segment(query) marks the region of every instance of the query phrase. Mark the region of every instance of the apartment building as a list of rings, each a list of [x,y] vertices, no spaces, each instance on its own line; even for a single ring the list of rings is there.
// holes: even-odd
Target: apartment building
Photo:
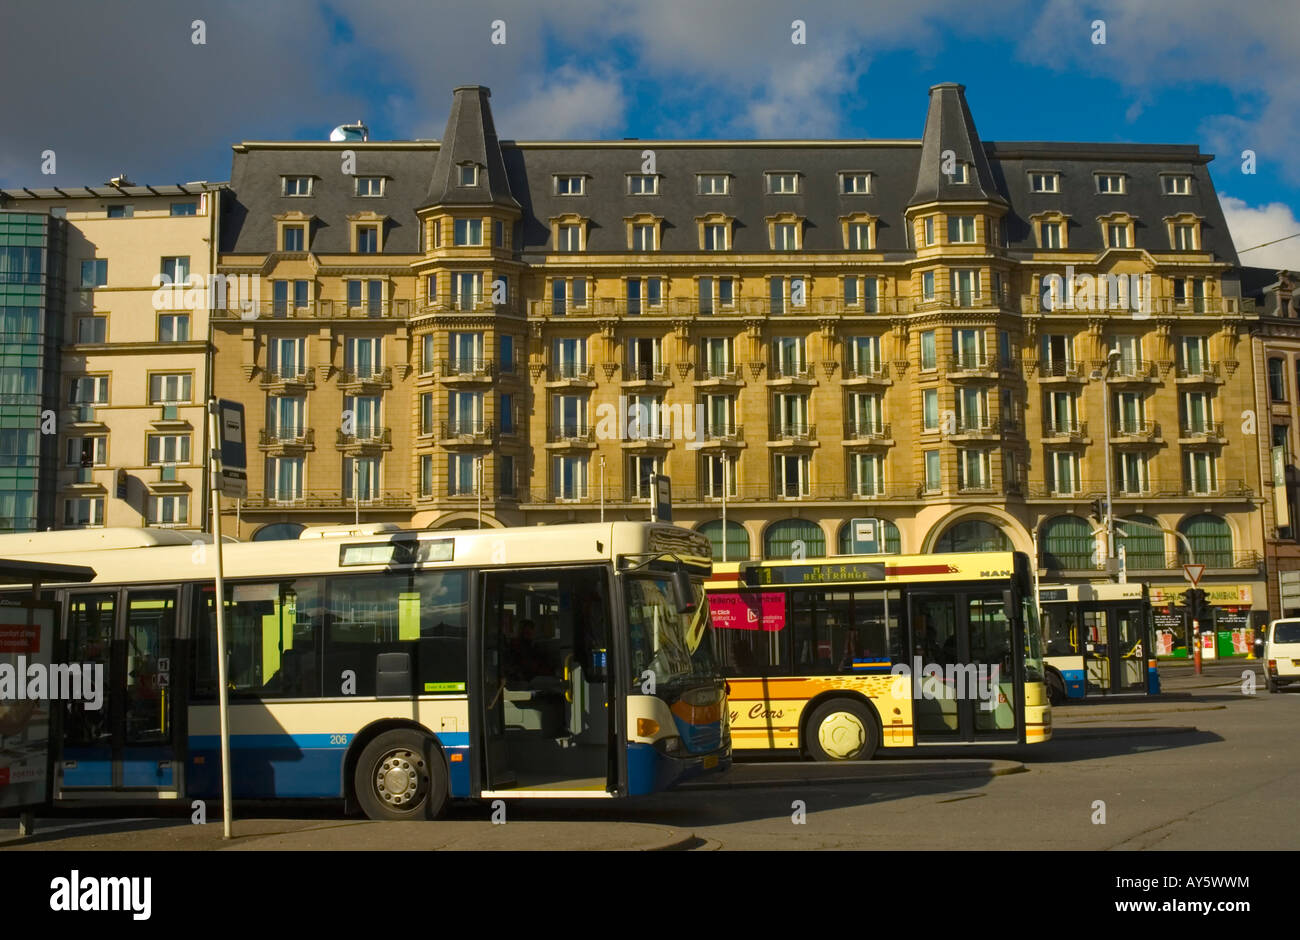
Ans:
[[[1257,407],[1251,333],[1258,323],[1202,153],[1194,146],[980,141],[961,85],[934,86],[920,140],[524,142],[498,139],[485,87],[458,87],[442,141],[249,142],[236,145],[217,270],[262,279],[261,306],[218,311],[212,323],[217,394],[245,402],[260,443],[247,499],[229,515],[245,539],[290,535],[304,525],[360,519],[426,527],[515,525],[646,517],[653,474],[672,478],[675,521],[705,531],[729,558],[836,555],[850,549],[850,519],[882,519],[887,549],[915,552],[1012,548],[1035,554],[1046,580],[1075,581],[1107,578],[1106,546],[1093,505],[1111,489],[1128,577],[1151,582],[1161,598],[1184,588],[1182,563],[1206,563],[1205,582],[1244,606],[1264,606],[1262,480],[1255,439],[1242,436],[1242,413]]]
[[[158,526],[204,529],[206,400],[208,390],[210,281],[222,184],[138,185],[119,177],[105,186],[3,190],[0,197],[7,218],[20,213],[45,220],[60,232],[61,252],[49,255],[46,277],[59,283],[59,308],[49,307],[48,337],[60,337],[42,365],[39,381],[48,385],[37,433],[53,445],[50,471],[43,481],[50,509],[25,527]]]

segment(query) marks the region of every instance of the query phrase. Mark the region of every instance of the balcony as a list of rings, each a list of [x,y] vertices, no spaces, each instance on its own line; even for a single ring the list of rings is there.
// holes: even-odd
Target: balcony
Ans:
[[[801,445],[808,446],[815,446],[817,441],[816,425],[799,422],[777,422],[770,426],[768,445],[773,446]]]
[[[191,429],[192,425],[189,420],[180,414],[180,405],[174,404],[155,405],[160,409],[158,414],[150,419],[150,425],[160,430],[174,430]]]
[[[693,384],[697,387],[722,386],[739,386],[744,384],[740,371],[733,365],[717,365],[703,364],[699,368]]]
[[[338,384],[339,390],[346,394],[363,395],[372,394],[384,389],[392,389],[392,367],[385,367],[380,369],[357,371],[344,370],[339,373]]]
[[[744,432],[743,425],[731,424],[706,424],[698,430],[697,440],[700,447],[711,446],[734,446],[742,444],[744,440]]]
[[[77,404],[70,407],[68,414],[69,420],[72,426],[82,428],[102,428],[106,426],[99,414],[99,406],[88,404]]]
[[[1175,379],[1178,384],[1221,384],[1225,381],[1221,373],[1220,362],[1204,362],[1198,364],[1188,365],[1178,364],[1175,368]]]
[[[1064,298],[1058,298],[1053,306],[1044,306],[1041,296],[1023,294],[1020,301],[1022,314],[1099,314],[1132,319],[1135,312],[1141,315],[1136,319],[1145,319],[1152,316],[1236,316],[1249,315],[1256,312],[1255,303],[1250,299],[1226,298],[1193,299],[1189,300],[1163,296],[1153,297],[1144,301],[1137,307],[1119,302],[1111,305],[1106,277],[1102,275],[1099,280],[1102,288],[1091,303],[1076,302],[1067,308]]]
[[[496,373],[496,362],[487,359],[462,357],[443,360],[440,365],[440,377],[445,383],[478,384],[491,383]]]
[[[455,419],[440,422],[439,442],[443,446],[483,446],[491,443],[495,437],[495,427],[493,423],[478,419]]]
[[[97,467],[76,467],[72,469],[72,478],[69,484],[69,488],[89,488],[99,490],[104,489],[103,485],[98,483],[95,478],[96,469],[104,469],[102,464]]]
[[[1000,439],[1002,432],[1000,427],[988,418],[971,418],[958,416],[950,438],[954,441],[985,440],[995,440]]]
[[[864,420],[855,421],[851,419],[845,422],[843,444],[847,446],[862,446],[866,445],[887,446],[893,445],[891,424],[887,423]]]
[[[950,355],[948,359],[948,378],[953,379],[997,379],[1001,370],[997,356],[986,354],[981,355]]]
[[[799,362],[778,362],[772,364],[766,385],[810,385],[815,384],[815,376],[814,369],[810,364]]]
[[[548,448],[556,449],[572,447],[595,448],[594,430],[590,425],[584,422],[580,423],[566,423],[555,425],[548,425],[546,439]]]
[[[1087,443],[1088,439],[1087,423],[1080,421],[1069,421],[1061,423],[1050,421],[1045,423],[1043,430],[1043,443],[1052,444]]]
[[[353,512],[357,502],[350,496],[341,491],[299,491],[283,493],[271,491],[250,492],[241,504],[242,511],[331,510]],[[363,498],[358,502],[365,509],[413,510],[414,503],[410,494],[390,491],[370,498]]]
[[[1226,444],[1226,437],[1224,431],[1224,424],[1220,422],[1202,422],[1189,427],[1180,428],[1178,444]]]
[[[341,430],[336,430],[336,450],[347,455],[371,455],[392,449],[391,428],[367,427],[358,427],[354,433],[345,433]]]
[[[1081,382],[1086,380],[1083,364],[1076,360],[1046,360],[1037,362],[1040,381],[1049,383],[1064,382]]]
[[[1116,445],[1131,444],[1146,444],[1158,442],[1161,436],[1160,425],[1156,422],[1143,419],[1136,420],[1123,420],[1115,423],[1111,435],[1111,443]]]
[[[648,363],[641,362],[629,364],[626,368],[621,386],[625,388],[656,387],[670,387],[672,383],[668,366],[661,363]]]
[[[282,371],[270,369],[264,371],[259,381],[260,388],[270,394],[280,394],[287,395],[304,393],[315,388],[315,381],[312,368],[305,366],[299,369]]]
[[[155,480],[147,482],[148,488],[152,491],[189,491],[189,485],[179,478],[178,467],[174,464],[163,464],[157,466],[158,474]]]
[[[1114,366],[1105,378],[1108,383],[1116,385],[1123,385],[1143,383],[1158,384],[1160,380],[1158,368],[1155,362],[1150,360],[1120,358],[1116,361]]]
[[[548,371],[546,387],[595,387],[594,374],[594,366],[585,363],[564,362],[551,365]]]
[[[272,428],[264,428],[259,431],[258,448],[270,456],[295,454],[315,449],[313,428],[286,425]]]
[[[1212,484],[1192,486],[1188,481],[1176,479],[1152,480],[1138,492],[1122,492],[1117,484],[1113,489],[1113,496],[1117,499],[1133,498],[1188,501],[1203,501],[1207,498],[1236,501],[1254,499],[1255,490],[1243,480],[1218,481]],[[1088,499],[1105,498],[1104,486],[1094,483],[1081,485],[1069,498],[1076,499]],[[1061,495],[1053,490],[1048,484],[1037,482],[1028,484],[1030,498],[1054,498]]]
[[[734,298],[730,304],[715,302],[702,306],[696,297],[670,297],[653,306],[646,300],[634,301],[610,297],[591,298],[584,306],[576,306],[572,303],[557,304],[551,301],[529,301],[527,317],[563,320],[583,318],[693,318],[718,319],[738,317],[803,316],[870,317],[913,312],[914,305],[910,298],[879,297],[854,305],[845,304],[842,298],[825,298],[807,297],[802,305],[795,305],[788,300],[772,301],[770,297],[758,298]]]
[[[214,309],[212,316],[220,320],[295,319],[408,319],[417,309],[410,300],[364,301],[354,304],[345,301],[318,300],[301,307],[291,302],[257,302],[242,306]]]
[[[842,384],[850,386],[859,385],[892,385],[888,363],[859,362],[849,361],[843,375]]]

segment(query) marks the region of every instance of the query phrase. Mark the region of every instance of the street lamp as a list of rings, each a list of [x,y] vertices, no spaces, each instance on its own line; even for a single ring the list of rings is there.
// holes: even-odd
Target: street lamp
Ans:
[[[722,466],[721,522],[722,536],[722,561],[727,563],[727,544],[728,540],[727,521],[727,500],[730,478],[730,455],[724,452],[721,456]]]
[[[1103,419],[1105,475],[1106,489],[1104,523],[1106,529],[1107,549],[1107,574],[1110,575],[1111,561],[1115,556],[1114,525],[1110,431],[1109,416],[1109,390],[1105,383],[1113,373],[1115,361],[1121,356],[1119,350],[1111,350],[1102,369],[1093,371],[1092,378],[1103,381]]]
[[[605,458],[602,454],[599,459],[600,473],[600,522],[604,523],[605,501]]]

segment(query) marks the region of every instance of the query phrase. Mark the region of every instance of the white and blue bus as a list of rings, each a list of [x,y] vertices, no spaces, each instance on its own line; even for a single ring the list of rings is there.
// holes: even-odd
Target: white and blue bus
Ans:
[[[1160,684],[1153,635],[1153,619],[1146,586],[1139,582],[1090,584],[1040,585],[1039,594],[1047,686],[1051,704],[1058,705],[1091,697],[1124,694],[1159,694]]]
[[[704,536],[666,524],[616,523],[418,533],[389,525],[307,530],[295,541],[225,544],[224,580],[233,788],[235,799],[336,798],[376,819],[433,818],[451,798],[604,797],[649,793],[731,763],[724,681],[717,663],[703,586],[710,573],[710,546]],[[56,704],[54,800],[212,798],[221,794],[214,548],[209,537],[171,530],[99,529],[0,536],[0,558],[71,562],[95,569],[94,581],[77,585],[42,585],[43,596],[63,608],[56,661],[103,665],[106,677],[103,707],[92,711],[83,701]]]

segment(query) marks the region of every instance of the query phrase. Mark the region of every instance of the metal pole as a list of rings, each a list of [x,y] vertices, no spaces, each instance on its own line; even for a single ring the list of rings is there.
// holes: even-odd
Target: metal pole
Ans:
[[[228,706],[227,650],[225,639],[224,577],[220,506],[220,482],[221,474],[220,451],[220,429],[217,403],[215,399],[209,401],[209,438],[212,448],[210,454],[211,501],[213,517],[213,533],[216,558],[215,569],[215,601],[218,656],[218,694],[223,814],[223,839],[232,839],[232,799],[230,757],[230,740]]]
[[[1119,353],[1112,350],[1112,354],[1108,357],[1103,375],[1103,388],[1104,452],[1106,488],[1106,516],[1105,520],[1107,544],[1107,572],[1109,577],[1110,560],[1115,557],[1111,453],[1109,419],[1109,388],[1107,382],[1113,368],[1114,359]]]
[[[355,508],[354,526],[359,527],[360,515],[359,473],[359,463],[358,458],[352,457],[353,467],[354,510]]]
[[[600,498],[600,522],[604,523],[605,507],[605,458],[602,454],[599,459],[600,469],[600,484],[599,488]]]
[[[483,459],[481,456],[476,459],[476,479],[477,501],[477,527],[481,530],[483,523],[482,517],[483,505]]]
[[[729,455],[725,453],[721,455],[723,473],[722,486],[721,520],[722,524],[722,559],[724,563],[728,561],[727,550],[728,535],[727,528],[727,496],[729,485],[729,466],[730,460]]]
[[[242,503],[242,499],[238,498],[236,500],[236,507],[237,523],[235,536],[238,540],[242,531],[242,522],[241,517]]]

